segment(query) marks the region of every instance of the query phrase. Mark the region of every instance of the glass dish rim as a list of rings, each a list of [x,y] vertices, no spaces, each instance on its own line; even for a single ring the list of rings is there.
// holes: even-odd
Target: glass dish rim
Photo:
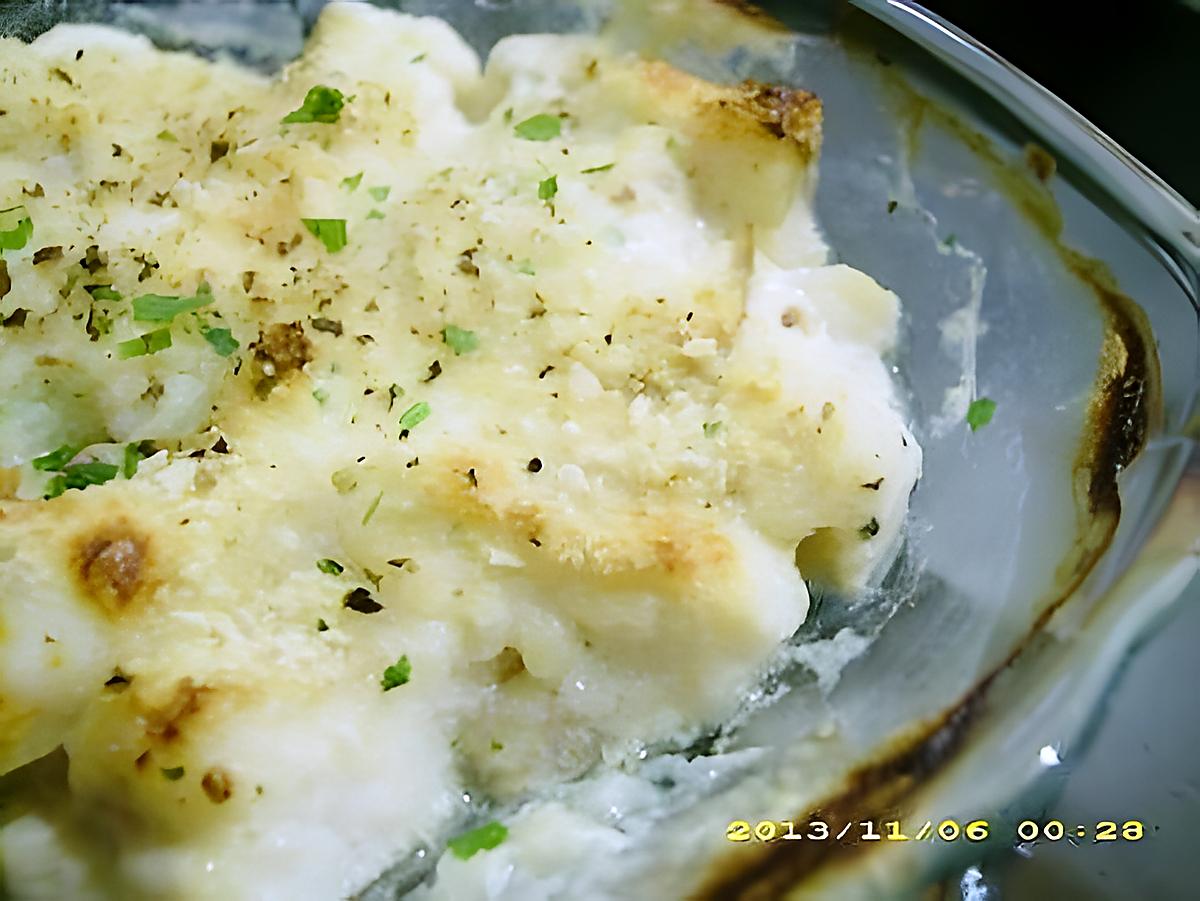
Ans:
[[[921,46],[988,94],[1002,100],[1007,111],[1036,133],[1047,138],[1091,179],[1139,227],[1137,237],[1155,252],[1200,314],[1200,212],[1170,185],[1074,108],[989,47],[951,23],[912,0],[848,0],[852,4]]]

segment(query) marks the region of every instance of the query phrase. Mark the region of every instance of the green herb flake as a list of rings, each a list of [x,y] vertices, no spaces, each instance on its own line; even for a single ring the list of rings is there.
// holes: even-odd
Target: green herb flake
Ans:
[[[431,414],[431,408],[427,402],[422,401],[414,404],[407,409],[401,416],[399,422],[399,427],[401,431],[410,431],[417,425],[425,420]]]
[[[136,338],[121,342],[116,345],[117,356],[121,359],[127,359],[157,353],[172,346],[172,340],[169,328],[165,328],[146,333]]]
[[[587,168],[580,170],[580,174],[590,174],[603,172],[611,170],[615,166],[615,162],[611,162],[606,164]]]
[[[535,275],[535,270],[531,260],[527,259],[524,259],[515,264],[516,271],[519,273],[531,276]]]
[[[411,665],[406,655],[402,655],[396,663],[385,668],[381,682],[382,690],[386,692],[409,682],[411,675]]]
[[[319,404],[323,404],[327,402],[329,398],[329,392],[323,388],[319,387],[312,390],[312,395]]]
[[[66,489],[66,477],[60,474],[54,476],[47,482],[43,492],[43,498],[48,500],[60,496]]]
[[[702,424],[703,433],[706,438],[711,438],[716,436],[721,429],[723,425],[721,421],[715,421],[711,422],[707,422]]]
[[[125,479],[132,479],[137,471],[141,455],[139,451],[137,443],[131,443],[126,445],[123,453],[122,470],[122,474]]]
[[[373,209],[367,214],[366,219],[369,220],[375,220],[384,219],[385,217],[384,213],[377,209]]]
[[[328,558],[324,558],[317,561],[316,566],[321,572],[332,575],[339,575],[344,571],[344,567],[335,560]]]
[[[323,243],[327,251],[331,253],[336,253],[345,247],[347,243],[346,219],[325,219],[303,218],[302,221],[306,228]]]
[[[454,351],[455,355],[460,355],[474,350],[478,345],[478,337],[474,332],[452,325],[448,325],[441,331],[443,341]]]
[[[352,192],[358,187],[365,173],[361,171],[355,175],[343,178],[340,183],[340,187],[349,191]]]
[[[872,539],[880,530],[880,526],[876,518],[872,517],[868,523],[858,529],[860,537],[864,540]]]
[[[14,207],[0,211],[0,250],[19,250],[25,247],[33,232],[33,223],[26,209],[22,204]]]
[[[418,63],[422,61],[426,58],[427,54],[423,52],[416,55],[410,59],[410,63]]]
[[[367,190],[369,195],[378,202],[383,202],[388,198],[391,188],[385,185],[386,186],[381,186],[369,187]]]
[[[185,768],[181,766],[166,768],[160,768],[163,777],[169,781],[178,781],[184,777],[185,773]]]
[[[954,247],[957,242],[956,234],[951,233],[944,239],[943,243],[946,247],[950,248]]]
[[[170,130],[165,129],[156,134],[156,139],[164,141],[177,143],[178,139]]]
[[[87,462],[68,466],[64,469],[65,485],[66,489],[83,489],[89,486],[103,484],[115,478],[120,470],[117,465],[100,462]]]
[[[494,739],[492,739],[490,743],[491,750],[495,752],[503,750],[504,744]]]
[[[109,285],[89,285],[83,287],[94,300],[110,301],[121,301],[123,296]]]
[[[985,397],[971,401],[966,416],[966,421],[972,431],[975,431],[991,422],[997,406],[996,402]]]
[[[317,622],[317,632],[324,632],[329,630],[329,626],[323,618],[319,618]]]
[[[559,117],[548,114],[537,114],[518,123],[514,128],[514,134],[519,138],[531,141],[547,141],[559,136],[561,132],[561,121]]]
[[[307,123],[333,124],[337,122],[346,99],[340,90],[322,85],[318,85],[309,89],[301,106],[281,119],[284,124]]]
[[[228,357],[241,346],[233,336],[229,328],[218,328],[202,325],[200,329],[201,333],[217,354],[223,357]]]
[[[538,183],[538,198],[546,202],[556,196],[558,189],[556,175],[552,175]]]
[[[190,297],[168,296],[153,294],[142,295],[133,299],[133,317],[135,321],[152,322],[170,322],[179,314],[196,310],[213,302],[211,293],[198,291],[197,295]]]
[[[366,525],[376,512],[381,502],[384,493],[381,490],[372,501],[365,513],[362,520],[362,525]]]
[[[55,450],[32,460],[31,464],[36,470],[45,471],[60,471],[76,456],[81,448],[70,445],[63,445]]]
[[[477,852],[493,849],[501,844],[507,837],[508,831],[504,825],[496,821],[493,821],[455,837],[448,842],[448,849],[458,858],[464,860],[471,859]]]

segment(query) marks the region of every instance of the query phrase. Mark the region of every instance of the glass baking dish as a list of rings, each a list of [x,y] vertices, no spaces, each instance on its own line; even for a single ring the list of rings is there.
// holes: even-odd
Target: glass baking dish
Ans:
[[[414,0],[379,4],[450,20],[482,54],[504,34],[609,30],[619,40],[707,77],[791,83],[815,91],[825,103],[825,137],[816,210],[833,253],[898,293],[905,305],[905,338],[895,363],[926,458],[905,550],[881,584],[856,599],[825,596],[738,720],[692,748],[650,748],[637,778],[655,790],[655,803],[618,811],[621,831],[630,839],[617,859],[584,860],[562,876],[562,897],[904,897],[1015,839],[1014,824],[1057,784],[1047,775],[1071,759],[1123,660],[1197,571],[1200,475],[1189,467],[1196,429],[1200,221],[1195,210],[1083,118],[979,44],[915,4],[893,0],[769,4],[783,26],[737,4],[554,2],[550,0]],[[61,21],[101,22],[145,34],[161,46],[232,56],[269,71],[297,54],[321,2],[161,3],[43,0],[0,9],[0,33],[30,39]],[[988,821],[980,841],[727,841],[727,824],[735,820],[841,825],[896,820],[915,834],[923,823]],[[423,849],[363,889],[362,898],[430,895],[430,855]],[[604,782],[566,786],[560,800],[580,811],[607,808]],[[962,424],[966,401],[984,394],[998,402],[994,422],[975,434]]]

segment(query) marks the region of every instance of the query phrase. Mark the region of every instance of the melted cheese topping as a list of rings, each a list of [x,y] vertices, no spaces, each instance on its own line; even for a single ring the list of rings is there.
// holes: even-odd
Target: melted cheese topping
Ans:
[[[617,56],[593,38],[527,36],[501,41],[485,69],[445,23],[340,3],[328,7],[303,56],[276,79],[178,54],[111,30],[61,26],[29,45],[1,44],[0,207],[24,206],[35,231],[25,247],[5,251],[0,308],[0,658],[0,772],[8,772],[0,847],[6,889],[16,897],[342,897],[417,848],[437,848],[473,815],[464,790],[504,803],[726,718],[808,609],[804,576],[861,587],[893,553],[921,460],[881,358],[896,337],[897,299],[858,271],[826,262],[807,209],[819,136],[819,103],[808,94],[710,85],[665,66]],[[137,473],[42,500],[51,473],[30,462],[65,443],[83,449],[75,460],[123,463],[127,445],[145,442]],[[163,323],[135,319],[135,296],[195,296],[205,282],[212,302]],[[350,97],[334,123],[279,124],[319,84]],[[302,219],[345,220],[346,246],[330,252]],[[171,347],[125,359],[120,343],[169,327]],[[559,135],[526,141],[516,125],[535,115],[553,116]],[[405,656],[409,681],[384,691],[383,672]],[[211,330],[228,329],[238,348],[222,357]],[[421,403],[429,415],[403,429],[401,415]]]

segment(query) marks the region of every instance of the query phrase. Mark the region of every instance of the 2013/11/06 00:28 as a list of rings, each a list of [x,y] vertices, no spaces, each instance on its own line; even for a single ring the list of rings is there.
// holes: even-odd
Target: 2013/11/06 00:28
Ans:
[[[726,839],[734,843],[798,840],[854,842],[865,841],[957,841],[982,842],[992,837],[991,821],[978,819],[962,823],[954,819],[944,819],[936,823],[928,819],[908,835],[899,820],[881,821],[850,821],[839,827],[822,820],[804,822],[762,820],[753,824],[745,820],[733,820],[727,826]],[[1033,820],[1022,820],[1015,828],[1014,839],[1019,842],[1074,840],[1090,838],[1095,842],[1120,841],[1136,842],[1145,837],[1145,825],[1139,820],[1117,821],[1099,821],[1090,827],[1082,824],[1070,827],[1057,820],[1048,820],[1044,824]]]

